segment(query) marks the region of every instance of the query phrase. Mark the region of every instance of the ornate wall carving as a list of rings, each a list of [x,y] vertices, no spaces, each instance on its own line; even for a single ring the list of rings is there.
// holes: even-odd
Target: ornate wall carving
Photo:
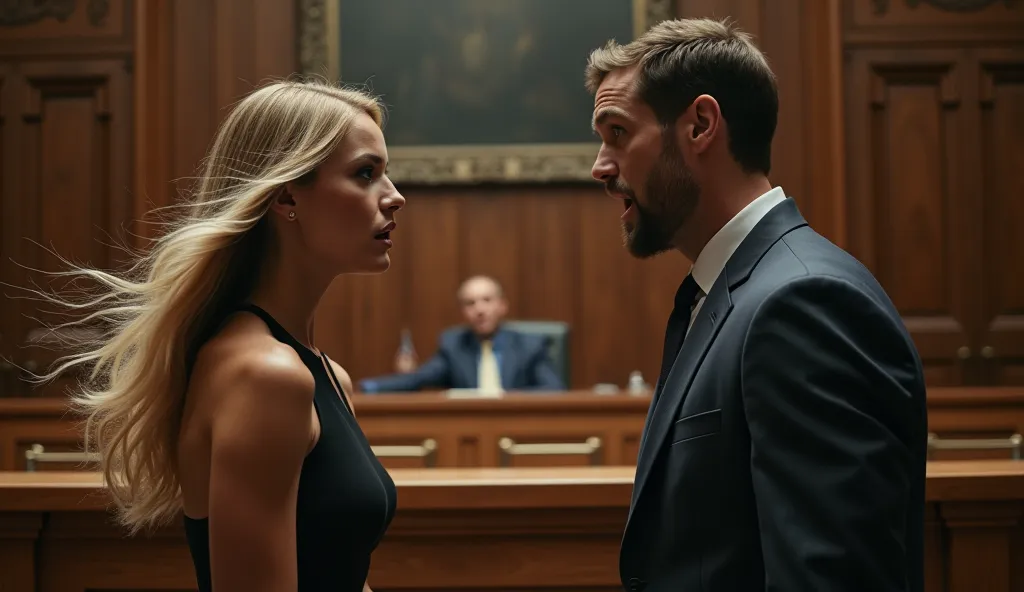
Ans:
[[[1014,4],[1017,0],[905,0],[908,6],[915,8],[922,4],[927,4],[942,10],[958,12],[966,12],[980,10],[985,8],[1000,1],[1004,2],[1008,6]],[[873,0],[876,13],[881,14],[885,13],[889,7],[889,0]]]
[[[52,18],[60,22],[66,21],[74,12],[76,8],[76,0],[3,0],[0,4],[0,26],[20,26],[32,24],[48,18]],[[89,0],[86,7],[87,14],[90,24],[94,26],[101,26],[109,11],[109,0]]]

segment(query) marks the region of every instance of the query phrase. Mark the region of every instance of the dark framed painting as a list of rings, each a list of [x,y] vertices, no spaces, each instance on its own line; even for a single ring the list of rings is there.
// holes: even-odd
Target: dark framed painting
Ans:
[[[385,132],[391,160],[390,175],[395,182],[434,184],[497,182],[590,181],[590,170],[599,145],[590,127],[593,100],[583,87],[583,73],[588,54],[611,38],[624,44],[656,22],[672,17],[672,0],[301,0],[299,20],[300,59],[303,72],[362,87],[379,96],[387,109]]]

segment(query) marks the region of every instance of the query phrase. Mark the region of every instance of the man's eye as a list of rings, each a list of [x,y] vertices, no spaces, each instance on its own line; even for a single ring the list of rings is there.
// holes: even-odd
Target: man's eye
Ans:
[[[619,126],[612,126],[611,129],[613,136],[614,137],[618,137],[625,132],[624,128],[623,128]]]

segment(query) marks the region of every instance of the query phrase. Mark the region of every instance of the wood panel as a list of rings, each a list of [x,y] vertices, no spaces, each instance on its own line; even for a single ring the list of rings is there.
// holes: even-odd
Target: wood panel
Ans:
[[[51,250],[76,263],[108,269],[118,266],[119,246],[125,239],[121,228],[132,212],[132,23],[132,3],[123,0],[110,2],[23,4],[4,9],[4,35],[0,43],[0,163],[0,202],[2,231],[0,278],[6,285],[0,331],[0,354],[7,358],[0,366],[0,394],[60,394],[69,382],[60,381],[36,392],[26,384],[24,371],[41,371],[60,351],[61,336],[43,332],[38,321],[60,322],[23,289],[54,284],[36,270],[54,271],[61,267]]]
[[[1018,180],[1012,169],[1020,154],[1021,51],[1024,9],[1006,1],[964,3],[970,9],[950,12],[927,0],[809,1],[719,0],[677,0],[679,15],[731,17],[756,36],[777,72],[782,103],[771,178],[797,199],[813,226],[869,263],[905,313],[927,364],[930,384],[1017,384],[1024,383],[1020,280],[1006,270],[1020,258]],[[0,239],[5,254],[21,255],[25,236],[56,246],[68,257],[110,264],[110,252],[94,246],[121,225],[146,233],[129,222],[153,206],[165,205],[187,186],[229,104],[265,79],[288,76],[295,68],[295,2],[248,0],[224,4],[193,0],[78,2],[72,12],[5,27],[0,46],[0,120],[4,222]],[[328,293],[317,327],[325,348],[358,378],[389,371],[401,329],[410,328],[422,358],[431,354],[440,330],[458,320],[453,291],[469,273],[493,273],[507,286],[515,317],[561,319],[572,323],[573,387],[588,387],[601,381],[623,384],[632,369],[654,376],[671,296],[688,263],[675,254],[644,262],[632,260],[621,248],[615,205],[587,184],[459,188],[401,187],[411,202],[401,217],[392,271],[380,277],[343,278]],[[68,183],[86,183],[75,218],[45,215],[47,223],[22,230],[24,191],[59,192]],[[43,362],[21,348],[32,325],[19,306],[3,307],[0,352],[20,364]],[[70,117],[93,140],[61,153],[31,155],[22,146],[53,139],[42,133]],[[49,168],[53,159],[77,159],[77,176],[29,178],[34,166]],[[40,109],[39,122],[24,108],[27,68],[35,68]],[[13,367],[0,367],[0,393],[28,393]],[[90,220],[53,236],[51,220]],[[7,265],[2,279],[21,286],[26,277]],[[89,100],[107,107],[86,115]],[[973,207],[964,195],[977,195],[984,207]],[[842,48],[846,50],[845,80],[841,78]],[[135,159],[126,158],[134,138]],[[137,110],[124,98],[133,92]]]
[[[220,122],[239,98],[268,80],[286,78],[294,72],[296,62],[295,37],[295,6],[292,0],[240,0],[229,2],[209,2],[205,0],[149,0],[139,4],[138,27],[135,43],[138,60],[140,82],[137,89],[139,140],[145,151],[137,164],[138,168],[152,167],[140,189],[146,197],[138,206],[137,214],[172,203],[180,193],[189,189]],[[140,230],[145,236],[153,233],[152,226]]]
[[[567,592],[619,590],[618,555],[632,488],[633,467],[582,467],[550,469],[408,469],[391,471],[398,489],[398,513],[373,558],[369,581],[375,590],[413,591],[442,590],[480,590]],[[0,589],[72,592],[105,589],[160,590],[194,590],[196,584],[180,524],[129,539],[111,523],[98,476],[90,473],[0,474],[0,566]],[[925,564],[927,592],[1022,592],[1024,580],[1020,562],[1024,540],[1024,464],[1006,461],[930,462],[926,488],[926,513],[930,516]]]
[[[1011,437],[1024,435],[1024,392],[1018,386],[980,389],[964,388],[933,388],[928,393],[928,432],[941,439],[959,442],[963,440],[1000,440],[1006,444]],[[1005,459],[1012,456],[1012,450],[1006,448],[942,449],[937,447],[931,451],[930,458],[936,460],[999,458]],[[1020,450],[1022,459],[1024,450]]]
[[[263,0],[213,3],[202,0],[117,0],[108,2],[47,3],[39,18],[6,26],[0,45],[0,126],[3,130],[3,262],[0,266],[4,282],[22,288],[32,279],[21,266],[54,270],[56,261],[31,241],[46,246],[73,261],[107,267],[116,263],[112,242],[133,242],[133,235],[152,236],[157,227],[139,220],[150,209],[172,203],[180,191],[188,187],[222,117],[234,101],[269,77],[287,77],[295,65],[294,4]],[[15,364],[0,366],[0,396],[61,394],[64,386],[58,383],[37,394],[16,367],[38,371],[60,351],[60,342],[48,343],[49,351],[23,349],[25,337],[39,328],[37,306],[20,301],[14,306],[3,306],[1,353]],[[58,5],[73,6],[66,19]],[[31,2],[26,4],[18,10],[31,11]]]
[[[1024,158],[1024,46],[1011,49],[984,49],[974,53],[976,65],[966,87],[977,92],[978,117],[969,128],[980,136],[978,158],[976,195],[981,206],[983,243],[980,258],[982,271],[978,351],[982,359],[983,381],[989,384],[1024,385],[1024,275],[1020,271],[1024,255],[1024,199],[1024,180],[1020,168]]]
[[[352,397],[361,427],[388,468],[433,467],[563,466],[582,465],[626,466],[636,463],[638,444],[650,402],[649,396],[597,395],[587,392],[536,394],[511,394],[499,399],[451,399],[440,393],[361,395]],[[985,388],[934,388],[928,392],[929,431],[942,440],[1007,439],[1015,434],[1024,435],[1024,390],[1019,387]],[[81,450],[80,424],[63,401],[51,399],[0,399],[0,470],[26,470],[25,450],[39,443],[48,451]],[[1009,458],[1013,455],[1007,447],[983,450],[974,443],[969,450],[933,450],[934,460],[955,459]],[[501,444],[503,437],[520,444],[543,444],[541,454],[521,455],[504,453]],[[582,445],[592,438],[599,438],[598,449],[593,455]],[[38,463],[37,470],[65,469],[65,464]],[[574,444],[570,451],[559,445]]]
[[[4,33],[0,42],[0,54],[7,56],[54,55],[68,58],[75,47],[87,47],[102,53],[119,53],[131,44],[133,29],[132,0],[76,0],[78,1],[8,2],[0,19],[0,29]]]
[[[875,272],[903,315],[924,358],[929,385],[1010,385],[1024,382],[1024,323],[1021,312],[1024,301],[1024,286],[1017,271],[1022,250],[1019,164],[1021,160],[1022,88],[1024,60],[1024,8],[1019,3],[979,0],[953,3],[923,0],[844,1],[843,44],[845,52],[848,218],[851,251]]]
[[[625,384],[631,371],[640,370],[652,383],[659,367],[664,328],[674,292],[689,265],[678,253],[648,261],[634,261],[622,248],[616,203],[604,196],[597,184],[459,187],[400,187],[410,203],[398,218],[392,269],[385,275],[341,278],[327,293],[316,324],[319,344],[358,379],[390,371],[402,328],[410,329],[421,360],[433,353],[440,330],[460,321],[455,299],[457,283],[472,273],[494,273],[506,286],[515,318],[564,320],[571,324],[572,387],[586,389],[597,383]],[[83,25],[96,30],[76,41],[86,56],[105,51],[125,51],[124,36],[135,42],[126,49],[135,69],[126,82],[134,85],[135,122],[126,132],[135,140],[135,158],[117,158],[118,166],[134,168],[134,177],[123,174],[122,195],[132,195],[127,213],[119,222],[141,236],[150,236],[155,227],[137,222],[149,208],[172,203],[189,185],[218,125],[235,99],[265,80],[289,76],[296,68],[295,0],[240,0],[223,4],[199,0],[121,1],[109,3],[110,15],[97,29],[86,16],[18,28],[20,37],[45,54],[58,52],[64,25],[70,36]],[[842,158],[842,98],[840,90],[839,0],[706,0],[676,2],[678,13],[688,16],[733,16],[741,26],[755,34],[772,61],[779,79],[782,108],[774,152],[773,181],[796,197],[813,226],[843,245],[846,228]],[[26,394],[18,377],[7,372],[7,394]],[[0,44],[24,55],[26,45]]]
[[[902,315],[923,359],[928,384],[953,385],[973,382],[964,363],[969,358],[973,320],[972,291],[976,254],[974,229],[970,224],[972,203],[962,198],[965,187],[962,147],[963,107],[958,90],[963,65],[957,53],[944,50],[902,50],[859,51],[850,58],[847,91],[848,183],[851,207],[849,218],[850,251],[876,275]]]
[[[843,0],[849,40],[856,44],[883,43],[889,45],[915,45],[939,39],[948,42],[958,42],[979,40],[998,41],[1020,38],[1024,15],[1018,3],[1013,0],[962,0],[951,2],[937,2],[930,0]],[[960,10],[943,9],[942,4],[961,6]]]
[[[0,62],[0,254],[5,255],[17,247],[16,234],[12,234],[2,221],[7,218],[8,202],[13,194],[9,186],[12,182],[7,179],[14,173],[13,160],[6,156],[14,146],[8,139],[12,113],[14,96],[11,90],[13,65],[6,62]],[[5,302],[0,308],[0,397],[8,396],[19,386],[12,361],[17,330],[15,325],[18,316],[14,306],[10,306]],[[0,279],[7,282],[11,270],[0,265]]]

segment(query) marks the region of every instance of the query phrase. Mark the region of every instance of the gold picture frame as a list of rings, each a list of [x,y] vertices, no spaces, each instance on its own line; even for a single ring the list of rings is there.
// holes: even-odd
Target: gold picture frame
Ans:
[[[432,185],[447,184],[573,182],[592,181],[590,172],[599,144],[595,142],[577,143],[522,143],[446,145],[389,145],[390,160],[389,175],[394,182]],[[298,27],[300,65],[304,73],[326,76],[329,80],[338,80],[340,72],[340,42],[339,35],[341,0],[301,0]],[[673,18],[673,0],[632,0],[633,33],[635,37],[657,22]],[[582,70],[577,83],[582,87]]]

